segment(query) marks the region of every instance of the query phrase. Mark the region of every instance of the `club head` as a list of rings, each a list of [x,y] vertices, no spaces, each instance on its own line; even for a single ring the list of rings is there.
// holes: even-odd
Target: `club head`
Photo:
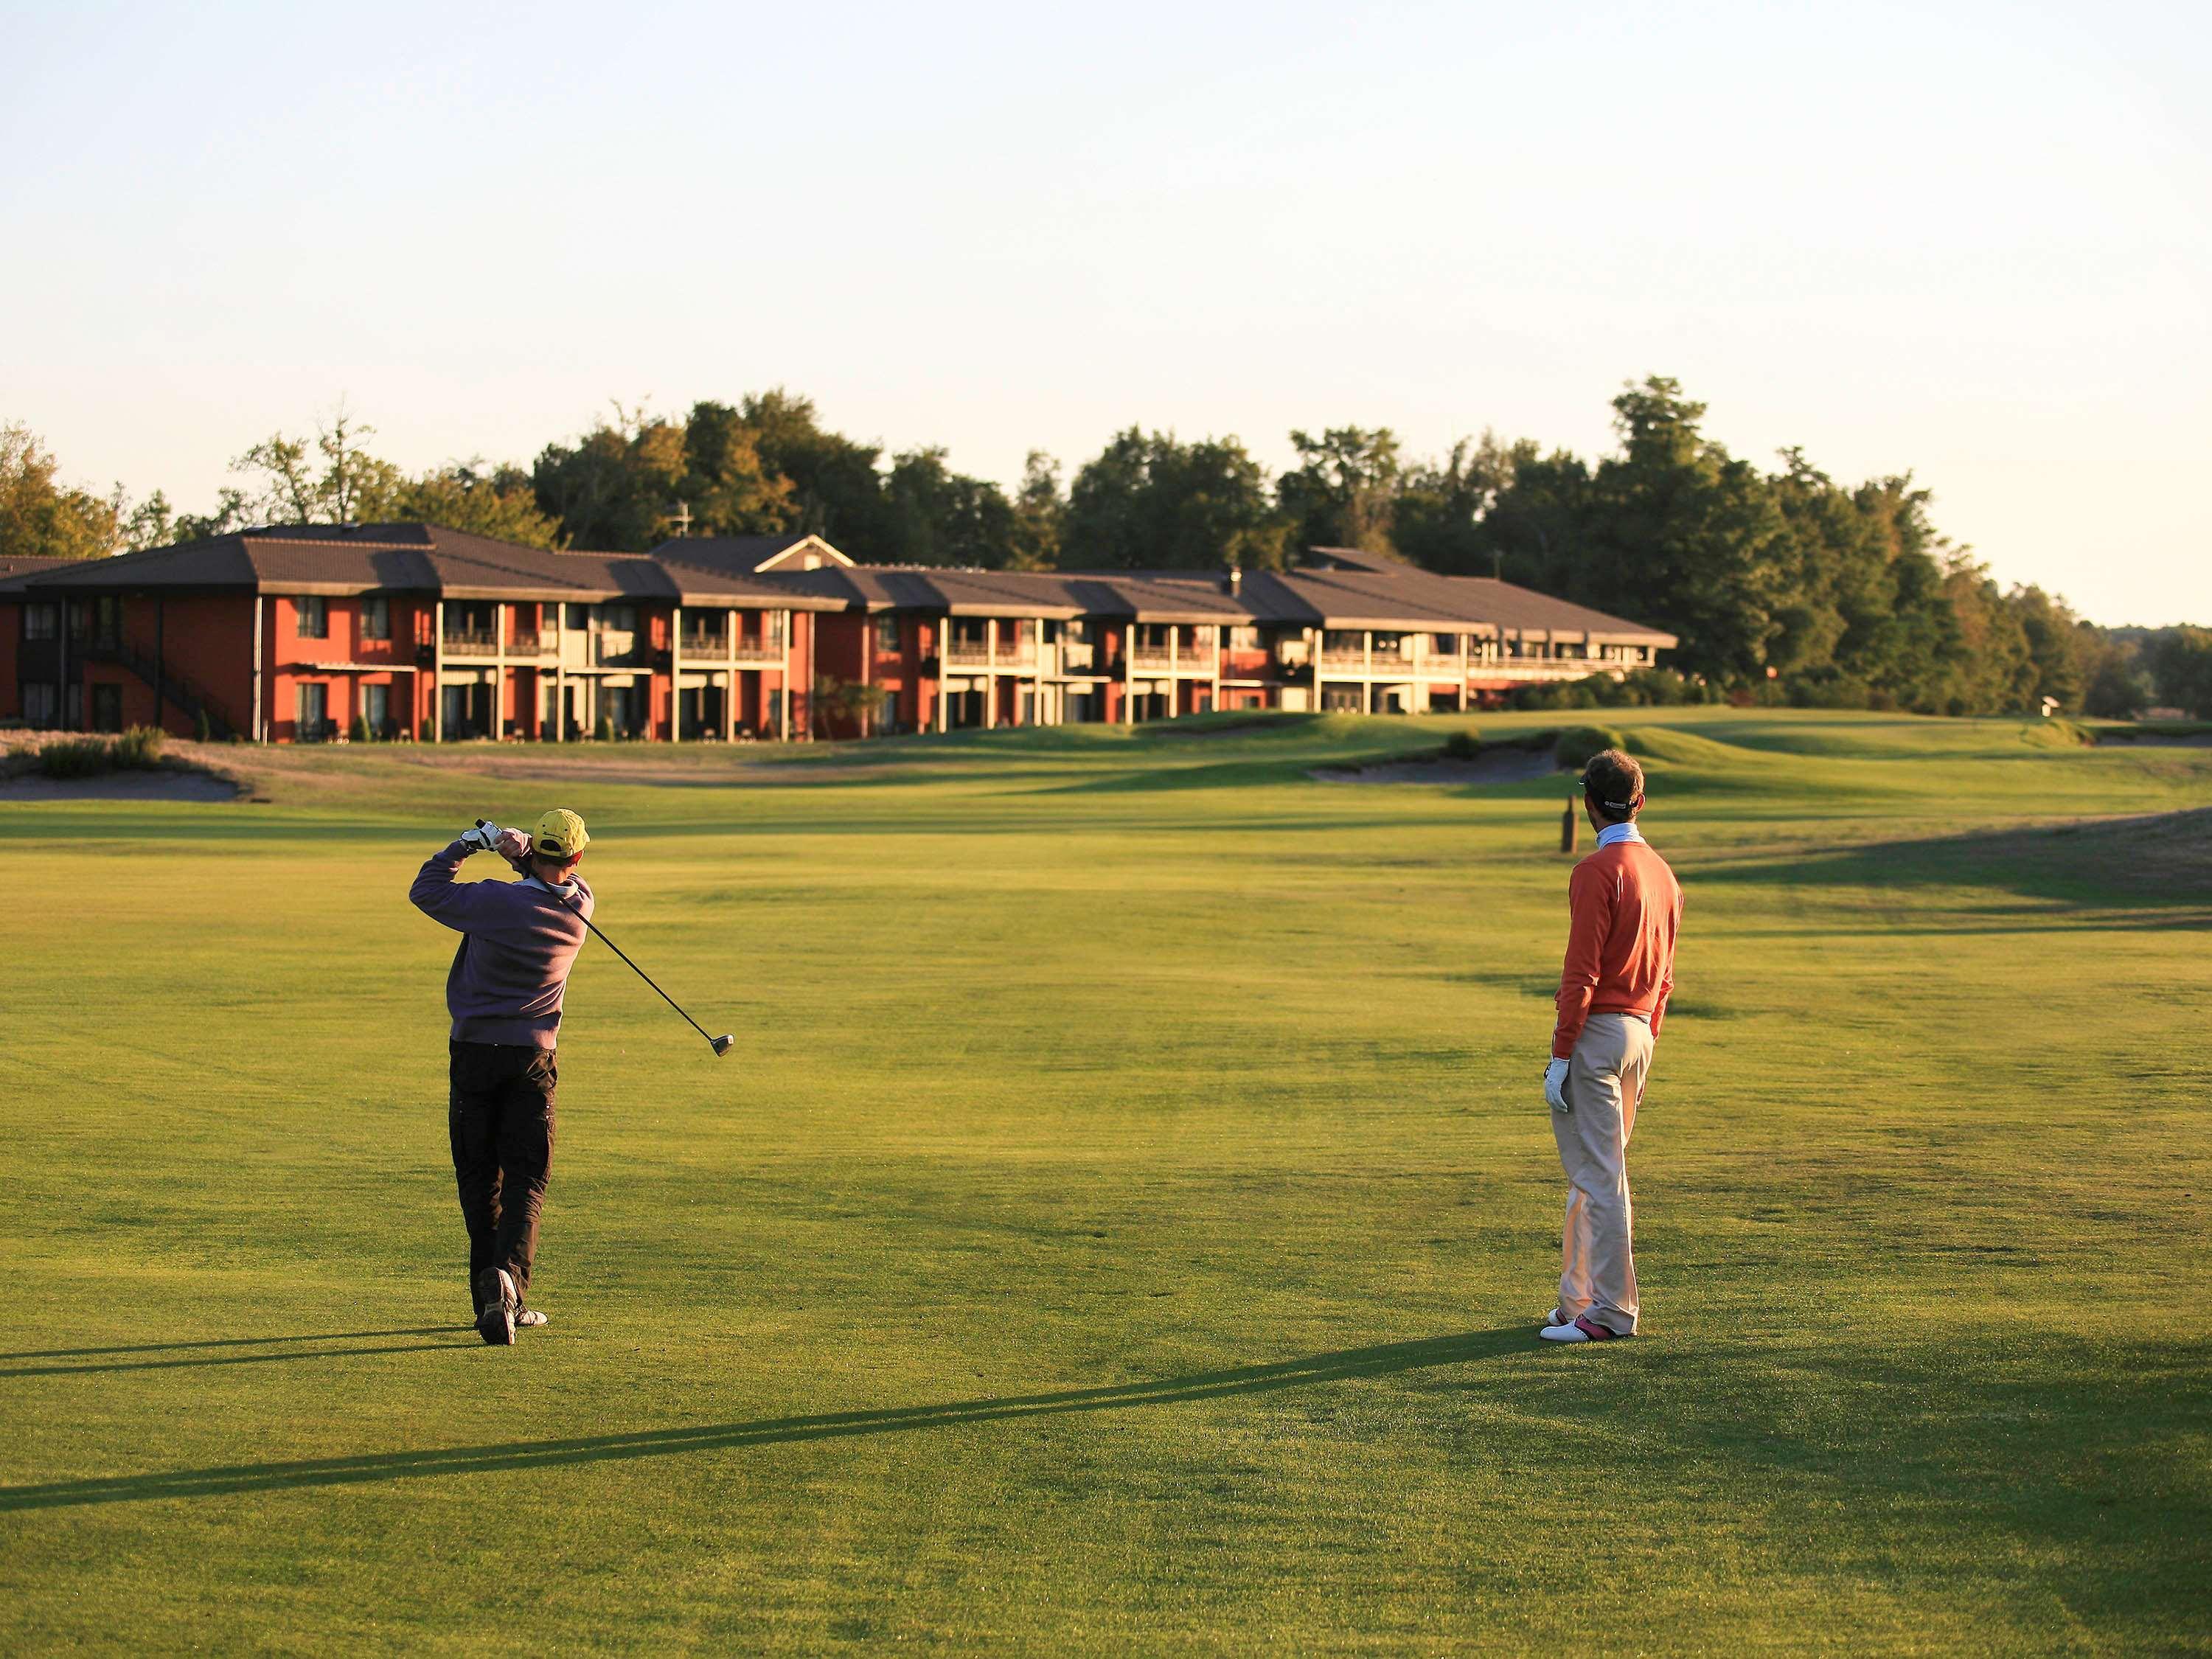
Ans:
[[[710,1038],[710,1044],[717,1057],[722,1056],[734,1042],[734,1035],[725,1035]]]

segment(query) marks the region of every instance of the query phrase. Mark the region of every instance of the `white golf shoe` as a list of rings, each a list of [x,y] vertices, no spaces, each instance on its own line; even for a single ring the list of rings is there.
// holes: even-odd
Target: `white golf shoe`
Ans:
[[[1538,1333],[1544,1340],[1564,1343],[1595,1342],[1620,1340],[1620,1334],[1593,1322],[1585,1316],[1571,1322],[1547,1325]]]

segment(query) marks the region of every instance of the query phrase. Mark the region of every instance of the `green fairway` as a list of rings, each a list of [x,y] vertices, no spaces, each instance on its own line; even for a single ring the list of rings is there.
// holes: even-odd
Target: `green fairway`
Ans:
[[[2212,748],[2051,746],[2033,723],[1664,709],[1601,713],[1646,757],[1649,834],[1687,892],[1677,993],[1632,1152],[1645,1335],[1563,1352],[1534,1338],[1556,1289],[1562,1183],[1540,1084],[1566,917],[1561,780],[1483,787],[1316,781],[1310,768],[1435,744],[1462,721],[1335,719],[1018,732],[817,750],[240,751],[266,804],[0,803],[9,968],[0,984],[0,1646],[276,1651],[906,1649],[1091,1653],[1523,1650],[2205,1651],[2212,1644],[2212,819],[2051,832],[2046,825],[2212,807]],[[553,1323],[496,1351],[470,1331],[445,1121],[447,933],[405,902],[416,866],[477,814],[522,822],[557,804],[588,818],[600,925],[733,1051],[722,1061],[595,940],[569,987],[555,1175],[532,1297]],[[1486,737],[1591,717],[1486,717]]]

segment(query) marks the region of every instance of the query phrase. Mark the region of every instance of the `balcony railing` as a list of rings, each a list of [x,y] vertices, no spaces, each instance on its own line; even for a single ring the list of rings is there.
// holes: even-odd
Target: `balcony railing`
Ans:
[[[1063,643],[1060,652],[1061,668],[1066,672],[1087,672],[1092,669],[1097,655],[1097,647],[1089,643]]]
[[[447,629],[442,635],[445,650],[452,653],[490,655],[498,653],[499,643],[497,634],[490,630]]]
[[[1034,645],[1009,646],[994,655],[988,647],[981,643],[954,641],[945,647],[945,659],[949,666],[968,668],[987,667],[1017,668],[1034,665],[1036,656]]]
[[[552,641],[537,631],[526,631],[517,629],[509,642],[508,650],[512,654],[534,656],[552,648]]]
[[[781,663],[784,654],[784,642],[778,639],[742,639],[738,645],[736,657],[740,663]]]
[[[1602,673],[1620,675],[1634,665],[1601,659],[1554,659],[1505,657],[1487,660],[1478,660],[1469,664],[1469,674],[1486,678],[1531,680],[1577,680]]]
[[[690,635],[684,638],[681,644],[681,656],[684,660],[704,661],[726,661],[730,656],[728,635]]]

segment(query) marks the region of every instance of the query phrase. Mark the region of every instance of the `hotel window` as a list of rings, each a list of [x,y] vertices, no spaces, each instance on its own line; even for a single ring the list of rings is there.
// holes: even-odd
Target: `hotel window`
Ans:
[[[389,725],[389,699],[391,688],[385,684],[371,684],[362,686],[362,714],[372,736],[381,737],[386,733]]]
[[[902,650],[901,619],[896,614],[884,614],[878,617],[875,622],[875,636],[876,648],[879,653],[896,653]]]
[[[387,641],[391,638],[390,603],[386,597],[373,596],[362,599],[361,611],[361,635],[363,640]]]
[[[327,636],[328,626],[326,600],[320,597],[301,597],[295,600],[298,637],[321,639]]]
[[[327,703],[327,687],[320,683],[301,682],[295,686],[297,735],[301,741],[319,741],[325,734]]]
[[[1259,649],[1261,642],[1259,629],[1255,626],[1234,626],[1229,631],[1229,648],[1238,651],[1250,651]]]
[[[27,725],[34,727],[50,727],[57,723],[58,702],[56,684],[49,682],[24,682],[21,687],[23,716]]]
[[[58,635],[58,606],[52,603],[27,605],[23,611],[23,638],[27,641],[52,641]]]
[[[1460,636],[1450,634],[1436,634],[1431,636],[1431,653],[1436,655],[1452,656],[1458,654],[1460,647]]]

